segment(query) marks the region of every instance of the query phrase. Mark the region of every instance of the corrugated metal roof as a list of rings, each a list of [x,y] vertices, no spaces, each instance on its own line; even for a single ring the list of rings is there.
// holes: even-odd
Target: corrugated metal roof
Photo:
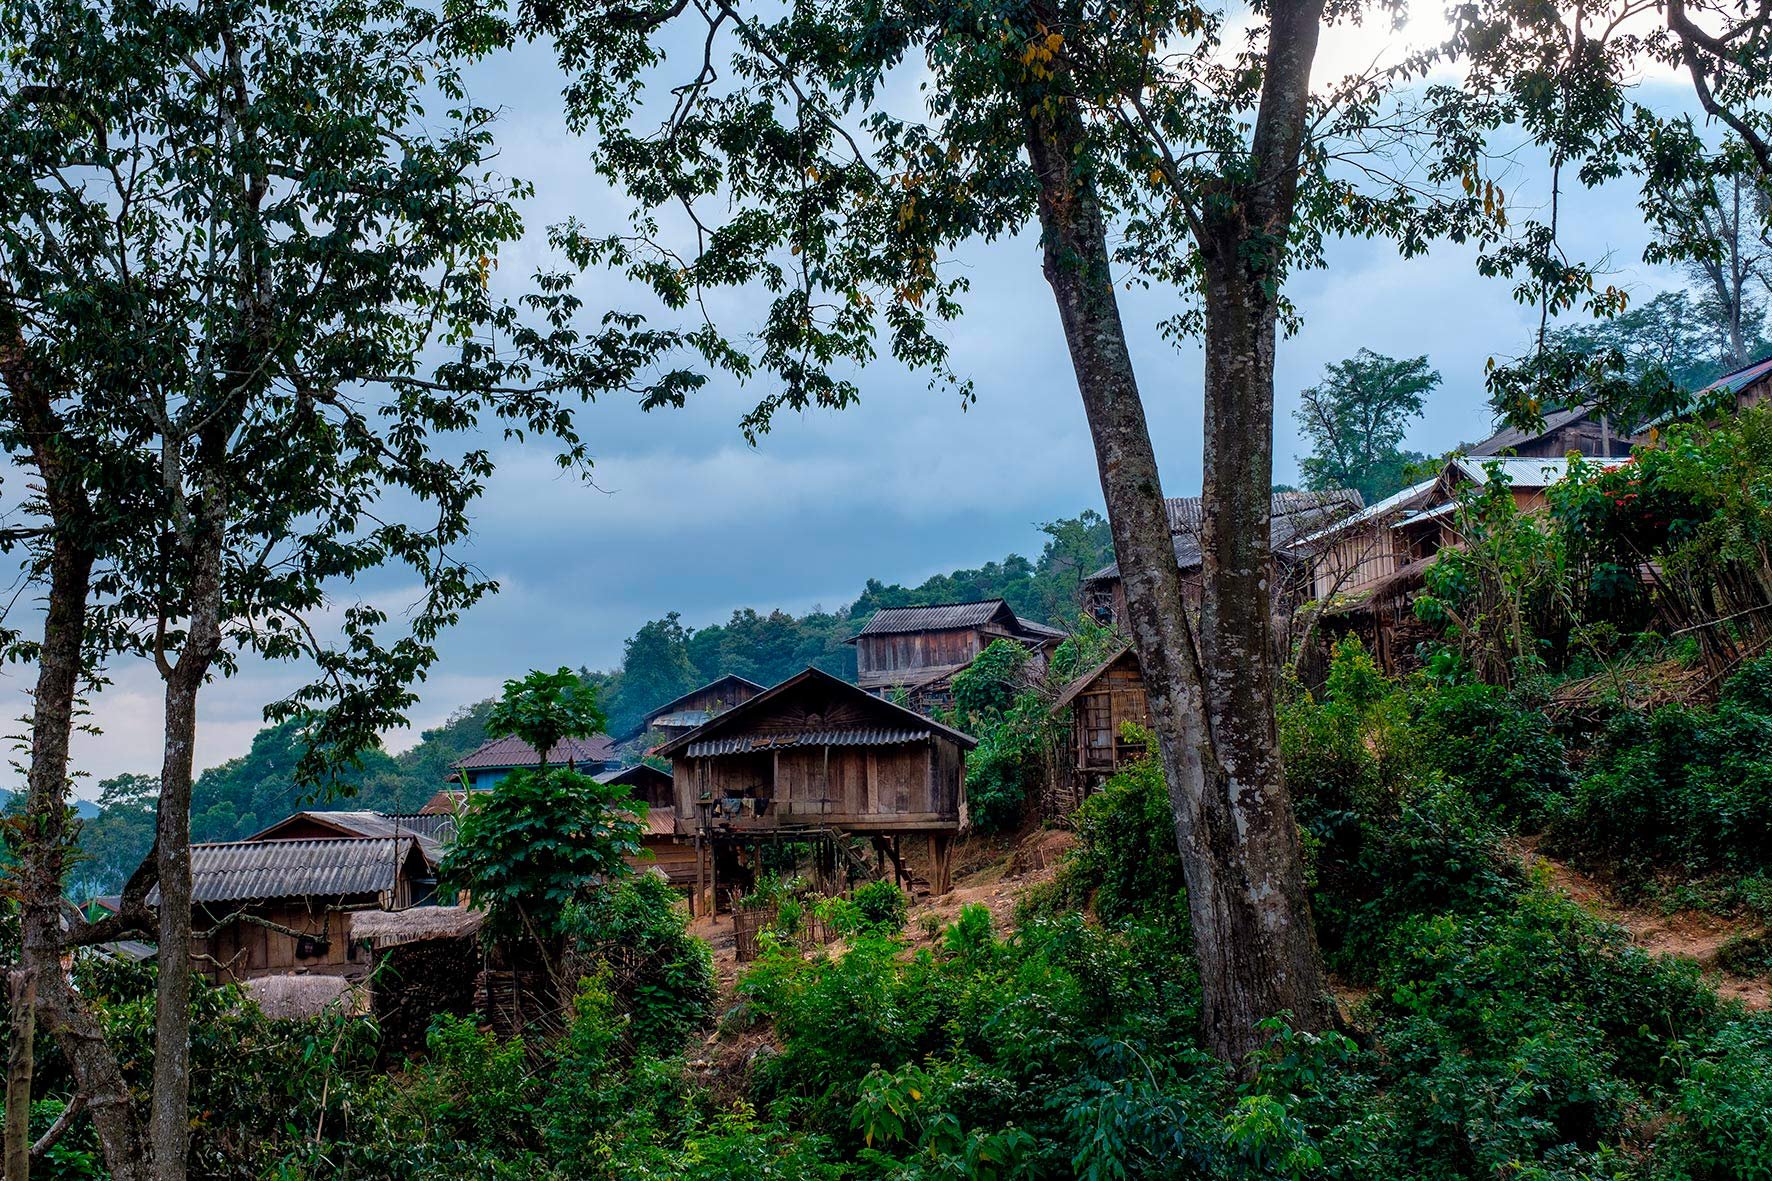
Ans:
[[[1743,389],[1764,377],[1772,376],[1772,357],[1767,357],[1721,377],[1701,391],[1698,401],[1702,403],[1704,394],[1712,394],[1724,392],[1739,394]]]
[[[1277,551],[1308,535],[1316,533],[1363,507],[1360,493],[1349,488],[1325,491],[1281,492],[1272,494],[1270,513],[1270,547]],[[1203,517],[1203,497],[1166,498],[1165,505],[1178,565],[1185,570],[1197,568],[1204,562],[1199,538]],[[1118,565],[1115,561],[1089,575],[1084,581],[1113,580],[1119,577]]]
[[[874,695],[861,688],[814,667],[810,667],[750,700],[715,718],[696,730],[661,744],[654,753],[670,758],[685,753],[690,746],[709,741],[718,741],[711,736],[741,731],[749,719],[767,716],[782,697],[809,687],[817,688],[834,700],[849,699],[874,716],[897,721],[901,727],[945,737],[969,751],[977,745],[976,739],[958,730]]]
[[[466,770],[502,769],[540,766],[541,760],[532,746],[520,738],[510,736],[489,741],[451,766],[457,769]],[[613,761],[616,756],[614,741],[607,735],[597,735],[586,739],[568,738],[558,743],[549,754],[549,765],[563,765],[567,763],[600,763]]]
[[[401,868],[418,843],[416,838],[337,838],[333,839],[248,841],[192,845],[193,900],[200,903],[231,902],[307,897],[339,898],[393,891]],[[149,905],[158,905],[158,887],[149,895]]]
[[[1569,460],[1565,457],[1553,458],[1485,457],[1455,457],[1452,462],[1457,466],[1459,472],[1477,484],[1486,484],[1489,478],[1488,468],[1493,466],[1506,477],[1511,487],[1519,489],[1541,489],[1560,482],[1567,476]]]
[[[900,745],[928,739],[932,732],[926,729],[869,728],[806,731],[794,733],[740,735],[691,743],[685,752],[691,758],[739,754],[802,747],[837,746],[869,746]]]
[[[713,714],[707,710],[679,710],[649,717],[648,721],[651,728],[677,728],[682,729],[693,728],[706,722]]]
[[[914,607],[885,608],[878,611],[856,635],[861,636],[972,628],[983,626],[1008,609],[1005,600],[999,598],[981,601]]]
[[[645,724],[668,724],[659,716],[673,711],[681,703],[727,685],[743,697],[734,699],[733,705],[740,699],[747,699],[764,691],[765,687],[737,674],[726,674],[658,706],[642,717]]]

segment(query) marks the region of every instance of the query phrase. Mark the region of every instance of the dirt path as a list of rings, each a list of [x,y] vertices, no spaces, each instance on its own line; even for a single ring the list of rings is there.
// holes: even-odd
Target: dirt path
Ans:
[[[1620,905],[1600,881],[1566,864],[1543,855],[1531,839],[1512,842],[1513,850],[1530,870],[1542,870],[1553,887],[1601,917],[1623,927],[1637,945],[1656,954],[1677,956],[1695,961],[1711,975],[1720,995],[1742,1001],[1750,1010],[1772,1009],[1772,978],[1738,976],[1719,967],[1718,953],[1733,936],[1758,933],[1759,924],[1696,911],[1663,912]]]

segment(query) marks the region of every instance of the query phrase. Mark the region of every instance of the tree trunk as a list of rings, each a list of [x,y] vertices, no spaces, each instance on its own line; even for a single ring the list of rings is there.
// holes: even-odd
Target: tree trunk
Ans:
[[[1087,132],[1075,105],[1039,94],[1024,105],[1028,148],[1038,182],[1045,274],[1055,294],[1092,436],[1127,606],[1127,624],[1140,665],[1174,810],[1203,994],[1202,1031],[1206,1047],[1226,1062],[1240,1065],[1259,1044],[1258,1022],[1284,1012],[1298,1028],[1323,1029],[1332,1018],[1304,886],[1301,847],[1280,770],[1274,704],[1269,538],[1275,310],[1271,299],[1249,302],[1260,281],[1208,287],[1205,529],[1206,595],[1198,648],[1191,633],[1155,458],[1114,292],[1104,216],[1090,176]],[[1276,12],[1270,51],[1291,43],[1294,55],[1266,76],[1255,144],[1283,148],[1283,130],[1269,110],[1271,89],[1298,106],[1290,154],[1265,158],[1297,161],[1319,5]],[[1279,181],[1289,209],[1296,176],[1288,166]],[[1309,24],[1308,46],[1296,46],[1301,17]],[[1302,62],[1304,91],[1292,88]]]
[[[28,1181],[31,1139],[29,1132],[35,1022],[35,989],[30,973],[20,966],[8,972],[7,990],[11,1028],[7,1069],[4,1123],[4,1181]]]
[[[68,454],[48,391],[33,373],[15,320],[0,325],[0,379],[5,385],[15,425],[28,440],[54,530],[47,567],[49,585],[31,714],[31,745],[23,839],[15,874],[21,903],[22,965],[36,991],[37,1024],[58,1042],[84,1098],[111,1175],[117,1181],[146,1181],[148,1164],[126,1081],[97,1021],[71,987],[63,969],[62,882],[72,846],[67,803],[69,746],[80,679],[94,556],[88,535],[93,523],[73,458]],[[0,303],[0,320],[10,310]]]
[[[150,1130],[157,1181],[185,1181],[189,1156],[190,1028],[193,911],[190,842],[190,816],[198,694],[220,644],[222,524],[217,519],[226,500],[212,484],[204,489],[198,524],[189,537],[192,575],[190,594],[191,615],[184,646],[176,663],[165,669],[164,752],[157,815],[157,864],[161,898],[158,920],[155,1056]]]

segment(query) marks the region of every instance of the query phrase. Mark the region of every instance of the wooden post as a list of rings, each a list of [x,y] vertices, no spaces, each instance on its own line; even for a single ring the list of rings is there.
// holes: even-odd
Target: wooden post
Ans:
[[[950,866],[952,847],[952,837],[944,832],[931,835],[935,879],[933,883],[933,891],[936,896],[944,896],[952,890]]]
[[[36,989],[34,976],[22,967],[9,971],[7,980],[11,1022],[4,1114],[4,1181],[28,1181],[31,1141],[29,1121],[33,1067],[33,1050]]]

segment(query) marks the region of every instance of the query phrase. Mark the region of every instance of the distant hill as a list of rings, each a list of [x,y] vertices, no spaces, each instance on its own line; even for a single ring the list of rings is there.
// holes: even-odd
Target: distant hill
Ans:
[[[16,807],[22,808],[24,803],[24,793],[0,788],[0,813],[10,813]],[[73,803],[75,814],[82,819],[89,819],[97,816],[100,810],[97,804],[83,799],[76,799]]]

